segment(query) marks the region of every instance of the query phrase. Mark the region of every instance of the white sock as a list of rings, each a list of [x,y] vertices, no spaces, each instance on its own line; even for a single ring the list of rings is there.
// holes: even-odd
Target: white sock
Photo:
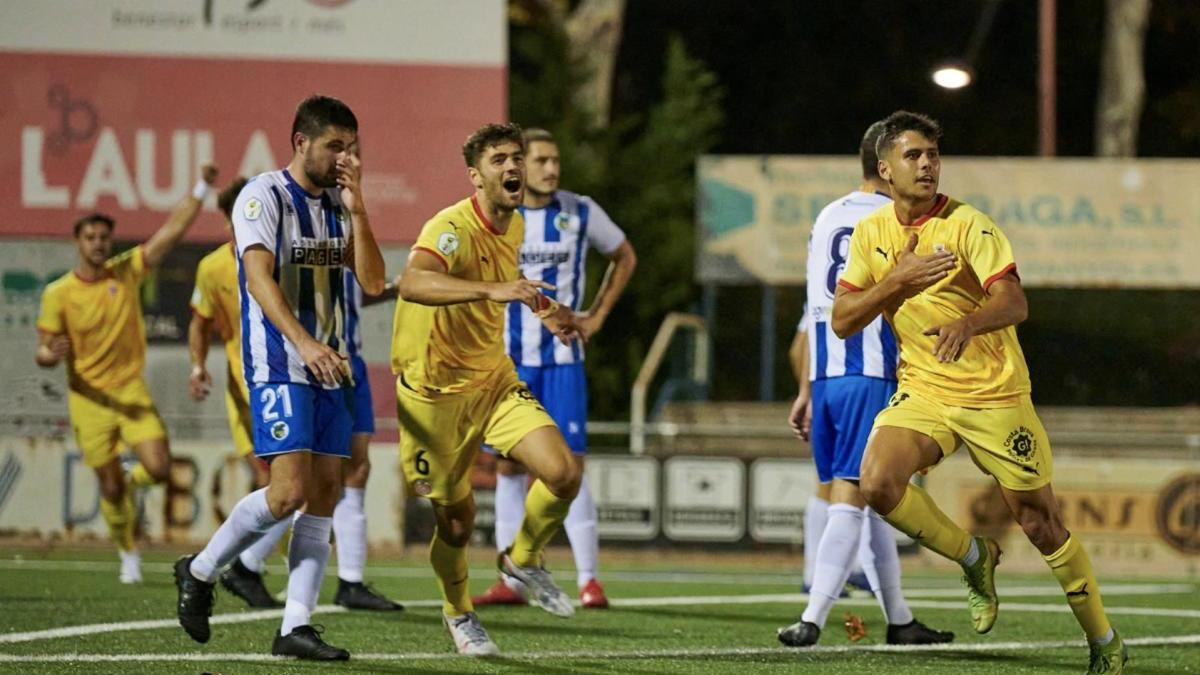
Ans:
[[[828,515],[829,502],[816,496],[811,496],[806,506],[804,516],[804,568],[803,577],[805,587],[812,587],[818,547],[826,526]]]
[[[913,621],[914,617],[903,595],[901,584],[901,570],[893,528],[868,506],[863,529],[864,533],[870,532],[870,537],[860,543],[859,556],[873,592],[883,611],[888,623],[894,625],[904,625]]]
[[[1092,639],[1087,640],[1089,643],[1103,646],[1110,644],[1116,635],[1110,625],[1109,629],[1105,635]]]
[[[590,580],[597,578],[598,568],[598,550],[597,509],[588,487],[586,477],[583,477],[578,494],[571,504],[564,525],[574,556],[577,574],[577,585],[581,588]]]
[[[495,494],[495,538],[497,550],[501,552],[512,546],[521,523],[525,515],[525,502],[527,491],[525,474],[511,476],[498,473]]]
[[[960,561],[962,565],[967,566],[974,565],[978,560],[980,556],[980,553],[977,542],[972,536],[968,551]]]
[[[267,558],[276,550],[279,542],[291,526],[292,518],[283,518],[274,525],[261,537],[243,551],[238,557],[243,566],[252,571],[261,574],[265,571]]]
[[[287,597],[280,634],[289,635],[295,627],[310,624],[312,611],[315,607],[322,579],[330,552],[330,536],[332,528],[332,518],[315,516],[300,511],[293,522],[293,532],[288,552],[289,570]]]
[[[862,553],[865,548],[869,548],[872,537],[871,526],[866,515],[866,507],[865,507],[859,542],[858,555],[855,555],[850,568],[850,576],[867,576],[870,583],[870,578],[867,574]]]
[[[808,605],[802,615],[802,620],[824,627],[829,612],[839,596],[849,574],[849,570],[858,551],[858,544],[861,534],[861,526],[864,515],[862,510],[847,504],[838,504],[828,506],[828,520],[817,550],[814,574]]]
[[[365,488],[345,487],[341,498],[335,508],[333,515],[333,529],[337,550],[337,574],[340,579],[349,582],[362,582],[367,554],[367,542],[366,519],[364,511]]]
[[[191,573],[202,581],[211,582],[219,570],[231,563],[238,554],[261,537],[274,525],[280,521],[271,512],[266,499],[266,488],[262,488],[247,495],[240,500],[225,521],[214,534],[206,546],[193,560],[190,566]]]

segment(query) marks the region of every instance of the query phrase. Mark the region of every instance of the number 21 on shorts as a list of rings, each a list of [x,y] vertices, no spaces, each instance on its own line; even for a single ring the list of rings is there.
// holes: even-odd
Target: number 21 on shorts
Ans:
[[[271,422],[279,419],[280,413],[275,410],[277,404],[281,405],[283,417],[292,417],[292,404],[289,390],[286,385],[280,385],[275,388],[267,387],[261,388],[260,399],[262,406],[262,417],[264,422]]]

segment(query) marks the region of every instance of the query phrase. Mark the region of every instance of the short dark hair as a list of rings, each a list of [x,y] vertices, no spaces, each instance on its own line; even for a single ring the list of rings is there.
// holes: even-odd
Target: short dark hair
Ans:
[[[463,155],[468,167],[476,167],[477,162],[488,148],[507,142],[517,143],[523,150],[525,146],[522,129],[517,123],[500,124],[490,123],[479,128],[468,137],[462,148]]]
[[[900,135],[907,131],[915,131],[938,143],[944,134],[941,126],[937,121],[926,115],[903,110],[899,110],[893,113],[883,120],[884,130],[877,140],[875,149],[878,157],[882,157],[894,146]]]
[[[93,212],[82,217],[75,222],[73,226],[73,236],[78,238],[83,227],[88,224],[97,223],[106,225],[111,233],[115,228],[115,223],[114,219],[104,214],[97,212]]]
[[[341,127],[357,133],[358,127],[357,118],[348,106],[337,98],[321,95],[312,95],[301,102],[296,109],[290,141],[293,145],[296,133],[302,133],[311,138],[319,137],[329,126]]]
[[[536,142],[547,142],[556,144],[553,134],[549,131],[545,129],[536,127],[524,130],[524,142],[527,149],[530,144]]]
[[[238,176],[218,194],[217,201],[218,208],[223,212],[227,219],[232,219],[232,210],[239,194],[248,181],[245,177]]]
[[[876,145],[885,128],[885,123],[881,120],[869,125],[860,143],[859,153],[862,169],[862,178],[867,179],[878,178],[878,155],[876,151]]]

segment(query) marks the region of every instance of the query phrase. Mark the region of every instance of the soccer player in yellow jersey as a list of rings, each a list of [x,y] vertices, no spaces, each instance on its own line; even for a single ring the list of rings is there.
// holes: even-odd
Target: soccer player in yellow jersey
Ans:
[[[466,548],[474,525],[475,508],[469,473],[481,443],[486,443],[503,456],[520,461],[536,478],[526,498],[526,514],[512,547],[500,555],[500,570],[524,582],[537,605],[557,616],[571,616],[574,610],[567,595],[556,585],[542,564],[542,549],[561,525],[578,490],[582,474],[557,426],[518,376],[502,341],[507,304],[518,300],[534,310],[551,331],[566,341],[577,335],[573,313],[540,293],[551,285],[519,276],[518,251],[524,238],[524,223],[517,209],[522,203],[525,175],[522,130],[516,125],[488,124],[471,135],[462,149],[475,194],[438,213],[424,225],[398,284],[400,298],[395,317],[391,356],[397,384],[402,469],[409,492],[432,500],[437,523],[429,554],[444,599],[443,618],[459,653],[480,656],[500,653],[477,619],[469,593]]]
[[[995,479],[1012,514],[1053,571],[1091,647],[1089,672],[1120,673],[1128,657],[1125,646],[1108,621],[1092,565],[1079,540],[1066,530],[1051,487],[1052,461],[1049,441],[1031,403],[1029,375],[1014,326],[1027,317],[1027,306],[1009,241],[986,214],[939,193],[941,126],[926,116],[900,110],[888,117],[877,145],[880,174],[889,184],[895,201],[866,216],[856,227],[850,241],[849,261],[836,292],[832,319],[834,332],[842,339],[857,332],[882,313],[893,328],[900,348],[899,386],[890,403],[876,418],[862,466],[861,489],[869,505],[894,526],[933,551],[962,565],[968,589],[969,608],[976,631],[985,634],[995,623],[998,607],[993,575],[1001,553],[995,540],[972,536],[947,517],[921,488],[909,482],[913,475],[932,468],[965,443],[976,465]]]
[[[135,513],[132,494],[119,461],[121,442],[133,450],[139,461],[129,472],[129,481],[136,489],[156,484],[166,479],[169,466],[169,447],[166,432],[143,377],[146,344],[139,285],[177,244],[199,213],[218,169],[206,165],[192,194],[173,210],[165,224],[145,243],[112,257],[113,218],[97,213],[84,216],[73,225],[80,260],[75,269],[48,285],[44,291],[37,326],[39,338],[35,359],[39,366],[50,369],[65,359],[68,378],[68,408],[75,439],[86,464],[95,470],[101,490],[100,511],[121,554],[121,583],[141,582],[140,559],[134,543]]]
[[[212,379],[206,365],[210,335],[216,332],[224,345],[227,360],[225,398],[227,412],[236,451],[254,471],[256,488],[265,486],[269,481],[268,464],[253,456],[249,393],[242,374],[240,303],[235,246],[231,240],[204,257],[198,265],[194,290],[190,303],[193,314],[188,331],[189,353],[192,365],[189,381],[191,394],[194,400],[205,400],[212,386]],[[218,195],[218,205],[231,228],[230,214],[235,200],[247,181],[240,176]]]

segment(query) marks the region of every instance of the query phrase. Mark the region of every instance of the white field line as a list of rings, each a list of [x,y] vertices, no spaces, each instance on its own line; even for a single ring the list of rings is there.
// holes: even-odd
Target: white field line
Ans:
[[[770,647],[714,648],[619,651],[561,651],[512,653],[502,656],[505,662],[569,659],[575,661],[592,660],[678,658],[699,658],[706,657],[792,655],[801,651],[777,646]],[[192,653],[141,654],[45,654],[23,655],[0,654],[0,663],[155,662],[285,662],[285,658],[259,653]],[[1063,641],[1005,642],[977,642],[953,644],[919,645],[857,645],[815,646],[802,651],[806,654],[824,654],[874,652],[907,653],[945,652],[956,653],[1022,651],[1083,647],[1080,640]],[[447,651],[420,653],[357,653],[352,656],[353,661],[382,662],[443,660],[464,658]],[[1125,640],[1130,646],[1200,645],[1200,634],[1174,636],[1133,638]]]
[[[739,574],[672,572],[640,572],[605,570],[603,577],[607,581],[689,584],[725,584],[743,586],[748,583],[767,585],[773,584],[799,586],[803,580],[800,575],[764,574]],[[52,560],[0,559],[0,570],[73,571],[112,573],[119,571],[119,562]],[[1190,593],[1196,590],[1196,585],[1188,583],[1129,583],[1125,584],[1103,584],[1102,589],[1103,595],[1156,595],[1168,593]],[[432,579],[432,571],[425,567],[373,566],[368,568],[368,576],[375,578],[405,578]],[[1043,584],[1001,587],[1002,595],[1037,596],[1062,593],[1057,586]],[[904,589],[907,597],[961,597],[961,589],[944,587],[924,588],[915,586]],[[142,573],[160,573],[168,575],[173,572],[173,563],[157,562],[142,562]],[[471,568],[470,575],[479,577],[494,574],[494,568]],[[269,565],[268,571],[281,577],[287,576],[284,566]],[[564,568],[557,574],[569,578],[575,570]],[[336,576],[336,570],[330,567],[325,576]],[[953,577],[953,573],[947,572],[947,578]]]
[[[616,607],[646,607],[767,604],[798,604],[808,600],[805,594],[757,594],[753,595],[678,596],[616,599],[610,599],[610,604]],[[59,639],[117,632],[175,628],[177,619],[159,619],[79,625],[34,631],[0,634],[0,644],[21,643],[42,640]],[[1113,615],[1166,616],[1185,618],[1200,618],[1200,610],[1167,608],[1127,607],[1107,607],[1107,613]],[[244,623],[281,617],[282,610],[272,609],[220,614],[214,615],[209,622],[216,625]],[[1071,611],[1065,603],[1045,604],[1001,602],[1001,610],[1046,613],[1063,613]],[[964,607],[963,601],[911,600],[909,606],[916,608],[956,610]],[[838,601],[842,604],[853,606],[874,606],[877,602],[872,598],[848,598]],[[441,600],[403,601],[407,607],[440,607]],[[318,613],[341,613],[348,610],[337,605],[320,605],[314,610]],[[1055,589],[1054,595],[1060,594],[1061,590]]]

